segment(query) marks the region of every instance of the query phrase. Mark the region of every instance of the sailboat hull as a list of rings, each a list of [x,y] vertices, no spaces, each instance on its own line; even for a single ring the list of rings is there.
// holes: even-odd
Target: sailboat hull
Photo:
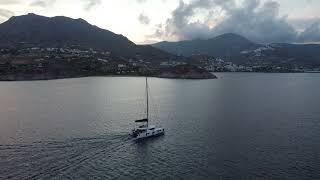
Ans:
[[[147,130],[141,131],[137,131],[133,130],[132,134],[131,132],[132,137],[136,140],[149,138],[164,135],[164,129],[162,128],[152,128]]]

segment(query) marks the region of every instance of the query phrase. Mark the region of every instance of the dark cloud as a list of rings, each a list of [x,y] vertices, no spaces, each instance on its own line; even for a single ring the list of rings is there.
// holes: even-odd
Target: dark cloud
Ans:
[[[5,21],[9,18],[15,15],[14,14],[12,11],[11,11],[4,9],[0,9],[0,23],[4,22]]]
[[[254,41],[262,43],[279,42],[292,42],[296,40],[297,33],[295,29],[288,23],[286,17],[279,17],[279,4],[273,1],[269,1],[261,5],[259,0],[245,0],[246,4],[241,8],[237,8],[232,10],[228,12],[229,16],[223,21],[216,26],[212,31],[213,34],[220,34],[228,32],[237,33],[246,37]]]
[[[138,19],[141,24],[147,25],[151,22],[150,21],[149,17],[145,15],[142,13],[141,13],[138,18]]]
[[[189,3],[185,3],[181,0],[178,7],[172,12],[172,17],[167,19],[167,22],[157,27],[155,32],[151,37],[166,40],[183,40],[199,38],[206,39],[225,33],[236,33],[244,36],[252,40],[260,43],[283,42],[295,42],[301,39],[298,32],[288,21],[287,17],[279,15],[279,3],[272,1],[267,1],[263,3],[259,0],[244,0],[240,6],[233,0],[194,0]],[[306,30],[305,35],[308,32],[313,33],[317,33],[316,25]],[[201,20],[191,20],[194,18],[199,16],[200,13]]]
[[[315,22],[310,26],[304,30],[305,31],[301,33],[299,37],[299,42],[320,42],[320,20],[316,21],[318,22]]]
[[[101,0],[85,0],[86,3],[84,9],[87,11],[89,11],[94,7],[100,4],[101,4]]]

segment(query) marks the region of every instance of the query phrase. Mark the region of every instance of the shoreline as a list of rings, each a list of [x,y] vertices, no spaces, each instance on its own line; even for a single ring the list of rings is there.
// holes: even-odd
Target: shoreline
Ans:
[[[67,77],[63,77],[41,78],[31,78],[19,77],[15,79],[13,78],[7,78],[0,75],[0,82],[18,82],[37,81],[50,81],[55,80],[72,79],[76,79],[94,77],[117,77],[119,78],[124,77],[122,78],[129,77],[135,77],[137,78],[142,77],[140,78],[147,77],[164,79],[171,79],[190,80],[210,80],[207,78],[193,78],[177,77],[173,78],[156,76],[148,76],[130,75],[97,75],[81,76]],[[218,78],[213,78],[216,79]]]
[[[147,76],[133,75],[98,75],[68,76],[59,76],[51,77],[40,75],[31,77],[33,76],[28,75],[29,77],[18,76],[14,75],[0,75],[0,82],[15,82],[20,81],[18,82],[29,81],[47,81],[56,80],[71,79],[75,79],[93,77],[141,77],[145,77]],[[217,74],[222,73],[226,73],[230,74],[235,73],[260,74],[320,74],[320,70],[318,73],[318,71],[316,72],[212,72],[213,76],[214,75],[213,73]],[[146,77],[148,77],[164,79],[193,80],[203,80],[218,79],[218,77],[216,78],[207,78],[191,77],[187,77],[183,75],[179,76],[171,77],[167,77],[159,75],[160,76],[154,76],[150,75]]]

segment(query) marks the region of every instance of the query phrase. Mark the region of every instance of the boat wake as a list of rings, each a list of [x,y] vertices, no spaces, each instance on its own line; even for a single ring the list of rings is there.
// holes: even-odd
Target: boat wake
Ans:
[[[104,136],[89,138],[80,138],[68,140],[62,142],[54,141],[40,142],[24,145],[0,145],[0,179],[37,179],[66,178],[77,179],[85,177],[94,178],[92,177],[114,178],[118,175],[110,173],[113,171],[105,171],[112,168],[111,164],[117,161],[117,159],[122,157],[120,154],[132,145],[133,141],[126,135],[113,135],[111,136]]]

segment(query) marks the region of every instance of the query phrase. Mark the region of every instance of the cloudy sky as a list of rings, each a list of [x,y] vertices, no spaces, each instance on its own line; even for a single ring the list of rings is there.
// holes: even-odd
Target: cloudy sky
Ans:
[[[225,33],[238,33],[252,40],[260,43],[283,42],[308,43],[313,42],[320,42],[320,0],[0,0],[0,22],[3,22],[12,16],[16,16],[26,14],[31,12],[41,15],[50,16],[58,16],[62,15],[74,18],[82,18],[86,20],[90,23],[98,26],[126,36],[131,40],[138,44],[155,42],[164,40],[171,41],[186,40],[199,38],[204,39]]]

